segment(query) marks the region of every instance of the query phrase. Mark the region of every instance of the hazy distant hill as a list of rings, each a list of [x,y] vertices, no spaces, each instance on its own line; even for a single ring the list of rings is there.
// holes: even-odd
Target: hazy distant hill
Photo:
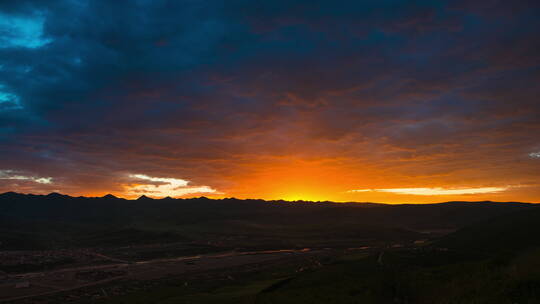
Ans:
[[[204,198],[182,199],[153,199],[125,200],[109,195],[98,198],[72,197],[55,193],[47,195],[26,195],[9,192],[0,195],[0,240],[4,249],[79,246],[116,245],[151,242],[169,242],[181,240],[200,240],[227,242],[233,246],[248,244],[266,244],[272,246],[312,245],[324,239],[326,245],[338,244],[340,240],[379,240],[384,241],[411,240],[424,237],[419,232],[453,230],[498,216],[503,216],[518,210],[531,209],[531,205],[522,203],[468,202],[455,202],[421,205],[392,205],[365,203],[319,203],[228,199],[216,200]]]

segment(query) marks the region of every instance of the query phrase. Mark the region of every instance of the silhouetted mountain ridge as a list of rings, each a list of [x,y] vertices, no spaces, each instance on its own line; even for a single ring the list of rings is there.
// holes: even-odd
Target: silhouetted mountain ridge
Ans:
[[[106,194],[100,198],[115,199],[120,199],[128,201],[145,200],[199,200],[222,201],[241,201],[260,202],[273,203],[277,202],[282,203],[288,203],[295,204],[308,203],[312,205],[323,204],[334,204],[344,206],[355,205],[353,206],[364,205],[371,205],[380,206],[378,205],[391,206],[418,205],[431,205],[454,204],[504,204],[531,205],[531,203],[519,202],[474,201],[453,201],[434,203],[417,204],[411,203],[400,203],[396,204],[367,202],[344,202],[322,201],[312,201],[298,200],[294,201],[282,200],[245,199],[230,198],[216,199],[211,199],[203,196],[192,198],[173,198],[169,196],[161,198],[154,198],[143,195],[135,199],[131,199],[120,198],[110,194]],[[0,194],[0,199],[7,198],[22,198],[24,197],[29,198],[44,197],[53,199],[53,198],[76,199],[94,199],[97,197],[88,197],[82,196],[76,197],[55,192],[44,195],[40,194],[27,194],[10,191]]]
[[[531,208],[531,204],[522,203],[472,202],[453,202],[418,205],[411,204],[395,205],[367,203],[296,202],[253,200],[247,199],[243,200],[231,198],[219,199],[198,198],[178,199],[169,198],[155,199],[143,196],[135,200],[120,199],[110,195],[102,197],[72,197],[56,193],[45,195],[21,194],[9,192],[0,195],[0,239],[6,248],[19,249],[26,247],[82,246],[78,240],[88,239],[88,235],[105,235],[109,232],[125,231],[125,241],[140,238],[140,243],[157,241],[152,235],[167,235],[166,239],[172,241],[176,235],[178,239],[190,239],[194,241],[220,239],[249,239],[255,237],[258,241],[270,239],[275,243],[305,244],[306,240],[323,240],[327,243],[332,240],[412,240],[447,231],[452,231],[493,217],[506,215],[516,211]]]

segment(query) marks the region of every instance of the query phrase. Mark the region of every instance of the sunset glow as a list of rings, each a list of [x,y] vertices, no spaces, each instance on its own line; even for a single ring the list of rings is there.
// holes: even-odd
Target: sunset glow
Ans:
[[[110,193],[122,197],[178,197],[245,198],[349,202],[424,203],[454,200],[540,201],[540,52],[540,23],[534,2],[490,1],[474,4],[464,1],[348,1],[338,4],[332,2],[234,1],[226,5],[212,1],[137,1],[129,3],[58,0],[54,5],[32,0],[0,5],[0,191],[47,194],[54,191],[74,195],[100,196]]]

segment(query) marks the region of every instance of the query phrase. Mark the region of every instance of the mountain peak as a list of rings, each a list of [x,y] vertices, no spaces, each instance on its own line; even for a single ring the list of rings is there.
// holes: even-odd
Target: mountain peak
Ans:
[[[68,195],[64,195],[56,192],[53,192],[46,195],[47,198],[69,198],[69,196]]]
[[[108,199],[117,199],[117,197],[111,194],[107,194],[105,195],[101,198]]]
[[[145,196],[147,195],[142,195],[138,198],[136,199],[139,200],[152,200],[152,198]]]

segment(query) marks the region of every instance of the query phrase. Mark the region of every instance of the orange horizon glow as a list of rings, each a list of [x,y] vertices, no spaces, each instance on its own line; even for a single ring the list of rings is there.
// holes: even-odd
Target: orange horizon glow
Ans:
[[[302,158],[286,156],[275,157],[265,156],[240,163],[234,170],[227,171],[228,175],[207,176],[193,181],[187,176],[155,175],[139,172],[131,172],[120,175],[94,189],[62,189],[53,178],[42,176],[26,176],[19,172],[3,171],[4,178],[23,182],[31,186],[27,188],[9,189],[24,193],[35,193],[33,186],[40,185],[39,193],[59,192],[75,196],[99,197],[109,193],[122,198],[135,199],[143,195],[154,198],[172,197],[177,198],[205,197],[217,199],[228,198],[297,201],[368,202],[395,204],[419,204],[452,201],[514,201],[540,203],[540,193],[534,183],[528,184],[511,183],[505,174],[493,175],[489,171],[481,174],[466,167],[453,172],[432,171],[431,167],[421,168],[400,167],[393,164],[386,166],[373,162],[344,158]],[[409,175],[410,171],[415,171],[416,175]]]
[[[418,177],[410,184],[397,183],[401,179],[405,179],[395,172],[389,173],[369,165],[351,166],[339,159],[304,160],[283,158],[265,163],[249,164],[250,169],[241,174],[226,178],[228,187],[224,187],[193,184],[186,180],[133,174],[132,176],[139,177],[138,182],[125,184],[117,191],[106,190],[85,192],[84,196],[102,196],[109,193],[123,198],[134,199],[142,195],[154,198],[162,198],[168,196],[178,198],[206,197],[216,199],[228,198],[299,201],[367,202],[394,204],[413,204],[436,203],[450,201],[519,201],[536,203],[540,201],[534,187],[522,185],[468,183],[470,184],[444,184],[427,176],[418,181]],[[141,183],[140,177],[158,183],[154,185]],[[158,184],[168,182],[173,183],[169,185]],[[186,193],[178,196],[178,191]],[[201,188],[205,191],[196,191]]]

